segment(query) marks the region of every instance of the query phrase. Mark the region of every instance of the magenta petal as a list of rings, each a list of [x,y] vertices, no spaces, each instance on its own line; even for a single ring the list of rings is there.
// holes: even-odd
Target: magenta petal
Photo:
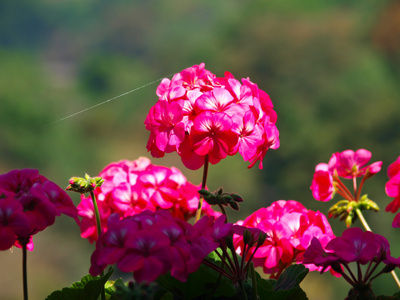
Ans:
[[[16,240],[15,234],[13,230],[9,227],[0,227],[0,250],[6,250],[11,248],[15,242]]]
[[[400,213],[397,213],[395,217],[392,224],[392,227],[396,228],[400,228]]]

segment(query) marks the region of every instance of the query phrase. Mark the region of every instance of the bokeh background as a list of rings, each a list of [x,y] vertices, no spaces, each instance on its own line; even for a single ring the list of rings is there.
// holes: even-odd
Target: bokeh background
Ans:
[[[326,213],[332,203],[321,203],[313,199],[309,188],[316,163],[328,161],[332,153],[349,149],[366,148],[373,153],[372,161],[383,160],[383,171],[368,181],[364,191],[382,208],[379,213],[366,212],[365,216],[375,232],[386,235],[391,243],[394,257],[400,256],[400,231],[391,228],[393,215],[383,211],[390,200],[385,193],[386,169],[400,154],[400,1],[308,0],[230,1],[140,0],[131,1],[81,0],[0,0],[0,173],[19,168],[37,168],[45,176],[61,186],[66,186],[71,175],[98,174],[109,162],[149,155],[145,148],[148,136],[143,123],[148,110],[157,100],[155,92],[158,82],[148,84],[200,62],[206,62],[206,68],[218,76],[229,70],[237,78],[248,77],[270,95],[277,111],[281,145],[280,149],[268,151],[264,163],[264,170],[249,169],[239,156],[227,158],[217,166],[210,166],[208,185],[211,190],[224,186],[224,190],[241,194],[245,200],[240,212],[229,215],[232,221],[245,218],[248,214],[279,199],[301,201],[306,207]],[[66,217],[59,217],[53,226],[35,236],[35,250],[28,255],[29,288],[31,299],[43,299],[53,291],[76,282],[89,271],[89,256],[95,247],[79,237],[79,227]],[[21,250],[0,252],[0,299],[21,299]],[[310,299],[343,299],[349,288],[344,281],[327,274],[310,274],[302,285]],[[185,170],[177,154],[173,153],[161,159],[152,159],[155,164],[178,167],[195,184],[201,183],[201,171]],[[389,274],[377,280],[374,285],[377,294],[391,294],[398,290]],[[69,118],[64,118],[138,87],[134,92]],[[333,218],[331,223],[337,236],[345,229],[344,224]],[[71,194],[76,204],[80,200]]]

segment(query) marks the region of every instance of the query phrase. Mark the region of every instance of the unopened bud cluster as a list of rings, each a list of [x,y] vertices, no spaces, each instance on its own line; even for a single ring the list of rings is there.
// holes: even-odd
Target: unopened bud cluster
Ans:
[[[71,177],[69,181],[69,185],[66,189],[70,191],[74,191],[83,194],[87,193],[94,190],[96,188],[101,186],[104,181],[105,180],[100,177],[91,177],[87,174],[86,173],[84,178],[80,177]]]
[[[202,197],[203,195],[204,199],[208,204],[213,205],[218,205],[229,206],[233,209],[235,210],[239,210],[239,206],[238,203],[243,202],[243,200],[240,195],[234,194],[224,193],[222,188],[215,192],[214,193],[204,189],[199,190],[198,192]]]

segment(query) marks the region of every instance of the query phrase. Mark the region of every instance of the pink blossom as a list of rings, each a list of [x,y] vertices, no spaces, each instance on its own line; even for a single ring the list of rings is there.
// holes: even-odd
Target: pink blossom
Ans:
[[[170,104],[166,101],[160,101],[153,107],[152,107],[145,121],[146,128],[152,131],[155,136],[154,141],[155,144],[158,149],[163,152],[171,152],[175,150],[174,146],[179,145],[183,141],[185,134],[184,122],[181,122],[183,118],[183,114],[182,109],[178,103],[174,102]],[[148,148],[152,146],[149,144]]]
[[[241,154],[245,161],[248,161],[254,157],[257,151],[258,146],[261,145],[263,132],[259,126],[256,126],[256,122],[255,117],[252,111],[247,111],[244,116],[240,115],[236,115],[232,116],[233,126],[232,130],[238,135],[238,143],[232,151],[232,153],[238,152]]]
[[[389,165],[387,172],[389,179],[390,179],[400,173],[400,155],[393,163]]]
[[[331,200],[334,194],[334,190],[333,179],[332,175],[329,170],[328,165],[329,164],[321,163],[316,166],[313,180],[310,188],[311,188],[313,195],[316,200],[325,202]]]
[[[329,252],[325,251],[321,243],[318,239],[314,237],[311,241],[311,242],[309,246],[305,252],[303,256],[303,263],[307,265],[313,264],[317,266],[322,268],[321,272],[325,271],[328,268],[333,264],[337,263],[339,260],[339,258],[333,254]]]
[[[99,274],[109,265],[116,264],[121,271],[133,273],[135,280],[139,282],[150,282],[155,280],[161,275],[170,271],[172,276],[181,281],[186,281],[188,275],[199,268],[204,258],[220,244],[215,241],[229,233],[232,224],[225,224],[223,217],[215,224],[213,219],[206,216],[194,225],[172,216],[168,211],[162,210],[153,212],[147,210],[138,214],[124,218],[115,213],[108,218],[108,230],[102,234],[91,257],[90,274],[94,276]]]
[[[278,276],[285,268],[294,262],[301,263],[303,259],[303,254],[311,242],[312,238],[316,238],[321,242],[324,248],[334,236],[331,228],[325,216],[319,212],[315,212],[307,209],[299,202],[292,200],[286,201],[280,200],[272,203],[269,207],[259,209],[243,221],[242,226],[260,229],[268,235],[267,239],[254,254],[254,262],[255,266],[262,266],[266,273],[272,274],[272,277]],[[243,243],[240,237],[235,237],[235,248],[240,252],[243,247]]]
[[[226,113],[217,113],[213,114],[207,111],[196,117],[190,136],[193,149],[199,155],[209,155],[210,162],[215,164],[227,156],[230,151],[235,147],[238,137],[232,130],[232,120]]]
[[[54,223],[56,217],[63,213],[73,218],[78,222],[78,218],[77,211],[70,197],[58,186],[40,174],[38,170],[32,169],[24,169],[20,170],[13,170],[5,174],[0,174],[0,198],[3,193],[7,200],[2,200],[2,211],[1,216],[3,220],[2,234],[5,242],[2,247],[9,246],[12,240],[15,246],[19,247],[23,244],[28,244],[28,249],[33,249],[33,245],[30,241],[32,236],[38,232],[43,230]],[[11,231],[14,231],[14,238],[11,238]]]
[[[369,231],[363,232],[359,227],[352,227],[354,228],[349,228],[344,231],[341,237],[338,237],[329,242],[326,248],[334,252],[337,257],[341,260],[348,263],[351,262],[358,262],[362,264],[365,264],[374,259],[380,250],[380,245],[375,238],[375,234]]]
[[[111,214],[116,213],[122,217],[126,217],[135,215],[145,210],[149,210],[154,211],[162,209],[166,209],[170,210],[173,216],[186,220],[195,215],[199,200],[199,187],[187,181],[186,177],[177,169],[154,165],[146,158],[142,157],[134,161],[124,160],[112,163],[104,168],[98,175],[104,179],[104,183],[98,188],[94,190],[100,212],[100,217],[103,230],[108,231],[107,219]],[[97,239],[96,223],[92,200],[91,198],[83,195],[81,201],[78,206],[79,215],[82,219],[81,224],[81,237],[88,238],[91,243]],[[208,203],[204,203],[203,209],[203,213],[207,215],[217,216],[219,213],[214,212]]]
[[[338,152],[333,154],[329,162],[329,169],[332,173],[336,171],[338,175],[345,178],[350,179],[354,177],[359,177],[365,174],[369,168],[370,176],[380,171],[380,167],[383,162],[377,162],[370,166],[363,167],[371,158],[371,152],[364,149],[360,149],[355,152],[352,150],[346,150],[342,152]]]
[[[150,136],[146,147],[154,157],[162,157],[167,153],[175,151],[180,155],[185,166],[191,169],[198,169],[204,164],[205,155],[209,155],[209,161],[214,164],[227,157],[234,155],[238,152],[243,156],[244,160],[250,162],[249,168],[260,162],[258,167],[263,168],[262,161],[268,149],[277,149],[279,145],[279,133],[276,126],[277,116],[273,108],[272,102],[268,95],[247,78],[242,80],[242,84],[227,71],[224,77],[217,77],[205,68],[204,63],[186,69],[174,75],[172,79],[163,79],[156,91],[159,100],[150,110],[145,122],[146,129],[150,131]],[[220,135],[212,139],[209,135]]]
[[[10,196],[5,196],[0,190],[0,250],[6,250],[12,247],[16,242],[18,237],[26,237],[30,235],[30,227],[25,217],[23,212],[23,208],[21,204]]]
[[[400,228],[400,213],[397,213],[392,223],[392,227],[396,228]]]
[[[343,232],[342,236],[332,239],[324,249],[320,241],[314,238],[304,254],[304,258],[303,263],[312,264],[326,269],[330,267],[338,273],[354,287],[362,285],[370,285],[372,280],[378,275],[392,271],[396,267],[400,267],[400,260],[390,256],[390,245],[386,238],[380,235],[367,231],[365,232],[359,228],[356,227],[347,229]],[[372,276],[377,267],[381,262],[385,265],[381,271],[374,276]],[[357,274],[353,274],[352,270],[349,265],[351,263],[357,263]],[[360,264],[368,264],[368,268],[364,269],[360,269]]]
[[[389,212],[389,211],[393,213],[397,212],[400,207],[400,174],[398,174],[389,179],[385,186],[386,194],[390,197],[394,197],[393,201],[387,205],[386,209],[385,210]]]
[[[400,207],[400,155],[388,168],[388,174],[389,180],[386,184],[385,186],[386,194],[390,197],[394,197],[394,198],[391,203],[388,204],[385,210],[393,213],[397,212]],[[393,227],[397,227],[398,222],[393,221]]]

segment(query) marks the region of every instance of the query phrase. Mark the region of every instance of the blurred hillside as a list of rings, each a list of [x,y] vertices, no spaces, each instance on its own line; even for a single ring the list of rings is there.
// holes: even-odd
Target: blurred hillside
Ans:
[[[95,174],[112,161],[149,156],[145,148],[148,136],[143,124],[147,112],[156,101],[155,90],[159,80],[192,65],[206,62],[206,68],[218,76],[229,70],[237,78],[248,77],[270,95],[278,115],[277,127],[280,131],[281,147],[266,154],[263,171],[255,168],[249,170],[240,157],[230,157],[217,166],[210,166],[209,188],[214,189],[224,185],[225,190],[241,194],[245,200],[240,213],[232,215],[232,219],[242,218],[260,207],[280,199],[295,199],[312,209],[327,212],[331,204],[314,201],[309,189],[316,164],[328,161],[333,152],[363,148],[372,151],[372,161],[383,160],[382,172],[370,180],[364,191],[382,207],[379,214],[367,213],[366,217],[375,231],[387,235],[399,257],[398,231],[391,229],[392,215],[383,212],[390,199],[384,193],[387,166],[400,155],[400,1],[354,1],[332,0],[243,1],[123,0],[53,1],[1,0],[0,8],[0,172],[4,173],[16,168],[37,168],[44,175],[64,187],[72,175]],[[85,274],[89,267],[89,257],[93,246],[80,239],[78,227],[71,220],[60,218],[54,227],[38,234],[36,248],[29,258],[30,290],[33,299],[42,299],[53,290],[69,285]],[[0,285],[4,299],[20,299],[20,252],[17,248],[11,255],[7,250],[0,253],[0,267],[11,271]],[[314,275],[305,288],[311,299],[320,299],[318,285],[328,279],[334,286],[323,299],[343,299],[348,287],[328,274],[321,277]],[[152,161],[157,164],[178,166],[193,183],[201,182],[201,172],[185,170],[176,153]],[[378,293],[389,293],[397,289],[389,276],[376,283]],[[73,116],[69,116],[138,87],[136,91]],[[332,219],[335,233],[340,234],[345,226]],[[73,244],[74,256],[65,248]],[[72,258],[78,262],[64,264]]]

